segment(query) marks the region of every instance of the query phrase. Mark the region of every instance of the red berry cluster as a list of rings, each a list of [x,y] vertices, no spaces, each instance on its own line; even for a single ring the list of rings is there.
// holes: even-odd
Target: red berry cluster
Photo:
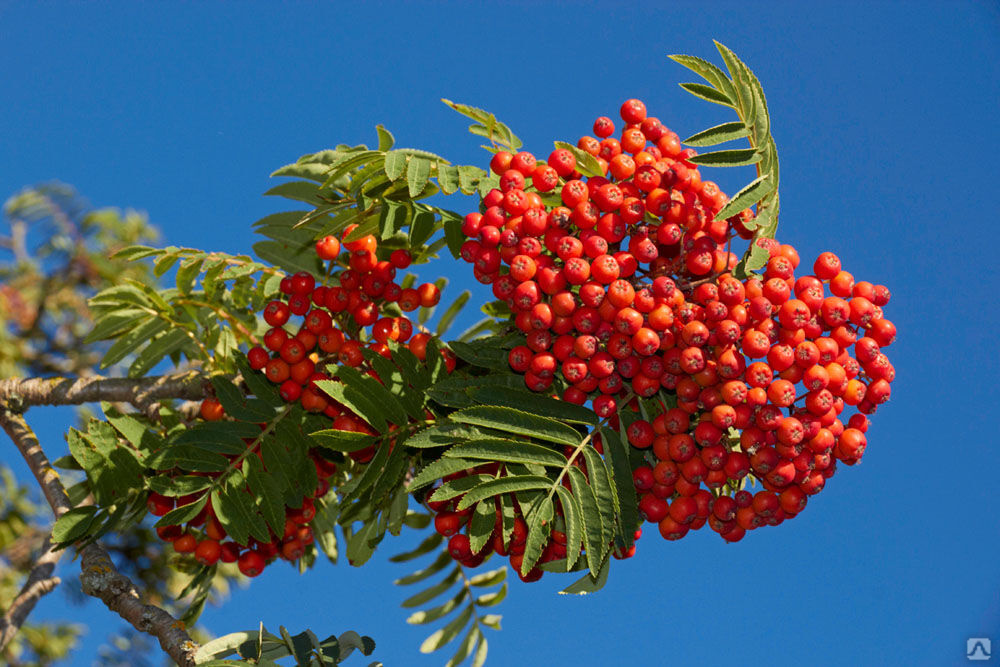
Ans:
[[[890,295],[886,287],[855,281],[833,253],[823,253],[813,266],[813,275],[794,276],[800,260],[794,248],[766,238],[755,241],[770,254],[764,275],[740,281],[730,274],[738,259],[726,249],[734,236],[750,238],[750,209],[726,220],[714,220],[728,199],[712,181],[702,181],[690,149],[681,150],[677,135],[649,116],[642,102],[630,99],[620,107],[625,128],[616,140],[613,121],[602,116],[594,124],[595,137],[581,137],[577,147],[595,156],[605,176],[581,178],[573,152],[558,149],[542,164],[529,153],[497,153],[490,164],[501,185],[483,198],[481,211],[465,216],[462,257],[474,265],[474,275],[510,306],[514,324],[527,338],[510,352],[509,364],[533,391],[546,391],[559,378],[564,401],[590,403],[597,414],[617,425],[620,399],[668,395],[652,422],[639,418],[626,426],[633,447],[652,450],[648,463],[634,472],[642,512],[670,540],[707,523],[729,541],[741,540],[746,530],[795,516],[836,470],[836,459],[853,465],[863,454],[869,414],[889,398],[894,370],[882,349],[894,341],[896,327],[881,312]],[[765,488],[754,496],[740,488],[751,473]],[[547,205],[543,196],[559,187],[561,205]],[[839,417],[847,405],[858,409],[845,426]]]
[[[375,434],[367,422],[320,391],[315,385],[316,381],[332,379],[319,368],[330,362],[358,368],[377,377],[363,356],[362,349],[368,347],[384,357],[391,358],[389,341],[404,343],[415,356],[424,361],[430,335],[422,332],[415,334],[413,324],[406,316],[381,316],[386,304],[396,304],[404,312],[437,305],[441,296],[438,287],[430,282],[406,290],[394,282],[397,270],[409,267],[411,259],[409,252],[401,249],[393,251],[387,260],[378,260],[376,238],[371,234],[343,244],[349,253],[348,268],[336,274],[337,285],[318,285],[316,277],[304,271],[281,280],[280,288],[283,298],[271,301],[264,309],[263,318],[272,328],[265,333],[262,346],[253,347],[246,355],[252,369],[261,370],[270,381],[278,385],[281,396],[287,402],[299,401],[307,411],[325,414],[332,419],[334,429]],[[327,236],[315,243],[317,255],[324,261],[337,261],[342,245],[335,236]],[[350,454],[357,462],[366,463],[374,456],[374,448],[370,447]],[[293,315],[305,318],[297,330],[289,331],[286,326]],[[443,355],[449,372],[457,362],[449,350]],[[348,237],[356,225],[345,228],[344,236]]]
[[[513,509],[513,526],[508,537],[504,540],[502,503],[499,496],[481,502],[489,503],[496,514],[493,532],[479,551],[473,553],[469,535],[473,515],[476,511],[477,503],[463,509],[458,509],[462,496],[440,501],[430,500],[436,487],[429,490],[425,504],[435,514],[434,527],[439,534],[448,538],[448,550],[454,560],[469,568],[477,567],[493,553],[509,559],[512,567],[522,581],[529,582],[536,581],[543,576],[542,564],[567,557],[567,537],[564,529],[562,505],[556,503],[554,523],[542,547],[541,555],[536,565],[528,573],[521,573],[528,529],[516,496],[511,493],[507,498],[508,503]],[[477,474],[496,475],[502,464],[490,463],[443,477],[442,483]],[[620,559],[631,557],[635,552],[634,544],[628,551],[612,553]],[[581,458],[572,463],[586,473],[586,464]],[[567,448],[566,455],[571,456],[572,448]],[[640,530],[635,533],[635,539],[640,538]],[[569,488],[568,477],[565,483]]]
[[[309,525],[316,512],[313,499],[324,495],[329,488],[329,480],[337,470],[336,464],[313,452],[310,457],[315,466],[319,483],[312,497],[303,497],[300,507],[286,508],[286,519],[283,533],[277,536],[272,529],[269,542],[250,538],[249,544],[242,544],[227,538],[227,533],[216,515],[210,499],[199,513],[184,525],[157,526],[157,536],[170,543],[178,554],[191,554],[203,565],[210,566],[219,561],[226,563],[236,562],[240,571],[246,576],[254,577],[261,573],[265,566],[279,557],[288,561],[296,561],[302,556],[306,547],[314,542],[313,532]],[[153,492],[149,496],[147,502],[149,513],[161,517],[174,509],[197,501],[201,494],[173,498]],[[216,421],[224,418],[224,410],[216,399],[208,398],[201,404],[201,417],[209,421]],[[216,478],[220,473],[194,473]],[[246,440],[249,446],[254,440]],[[176,474],[184,474],[178,470]]]
[[[380,316],[386,304],[394,303],[405,312],[436,305],[441,297],[437,286],[429,282],[407,290],[393,282],[397,270],[410,266],[410,254],[405,250],[394,250],[386,260],[378,260],[376,237],[368,235],[342,245],[349,253],[348,268],[334,274],[337,284],[318,285],[317,277],[304,271],[282,279],[279,288],[283,298],[270,301],[262,314],[270,328],[264,335],[263,344],[247,351],[248,364],[279,386],[279,393],[286,402],[298,402],[309,412],[322,413],[333,420],[332,429],[377,434],[365,420],[319,390],[314,382],[332,379],[320,369],[330,362],[355,367],[379,379],[361,351],[366,347],[387,358],[391,358],[390,341],[404,343],[415,356],[424,361],[430,336],[423,332],[413,335],[413,323],[405,316]],[[161,539],[172,542],[177,553],[192,553],[201,563],[237,562],[241,572],[254,577],[277,556],[294,562],[314,539],[309,523],[315,514],[313,498],[304,498],[300,508],[287,508],[284,535],[274,535],[265,543],[252,538],[248,546],[225,540],[226,534],[210,503],[184,526],[162,526],[156,530]],[[320,483],[313,497],[325,495],[337,466],[314,451],[310,455],[315,465]],[[315,243],[317,255],[324,261],[337,262],[342,244],[335,236],[327,236]],[[161,517],[175,507],[175,499],[151,492],[148,505],[150,513]],[[201,406],[201,418],[212,421],[224,418],[224,410],[216,399],[206,399]],[[375,455],[374,445],[348,454],[358,463],[367,463]],[[441,352],[449,372],[455,367],[456,357],[448,350]],[[198,500],[199,494],[176,499],[179,507]],[[286,328],[293,315],[304,317],[299,327]],[[357,226],[346,227],[345,238]]]

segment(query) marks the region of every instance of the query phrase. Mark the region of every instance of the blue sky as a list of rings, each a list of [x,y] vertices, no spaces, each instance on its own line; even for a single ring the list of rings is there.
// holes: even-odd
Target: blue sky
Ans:
[[[764,83],[782,166],[780,239],[795,245],[805,259],[833,249],[857,278],[888,285],[894,296],[886,311],[900,332],[889,353],[898,373],[891,401],[875,415],[863,464],[841,471],[798,519],[728,546],[707,530],[670,544],[648,528],[634,560],[616,564],[607,589],[584,599],[554,594],[570,581],[548,576],[538,584],[512,583],[501,632],[490,634],[490,665],[725,664],[961,664],[967,637],[988,636],[1000,648],[1000,505],[996,477],[998,283],[990,234],[995,228],[1000,140],[1000,10],[996,2],[587,3],[0,3],[0,197],[28,184],[55,179],[73,184],[96,205],[145,209],[171,244],[247,253],[254,241],[249,224],[282,206],[261,196],[277,166],[336,143],[374,142],[374,125],[384,123],[402,145],[429,149],[462,164],[486,164],[488,157],[441,96],[487,108],[511,126],[537,155],[547,155],[553,140],[575,141],[599,115],[613,115],[623,100],[636,96],[681,137],[730,119],[725,109],[688,96],[675,83],[692,79],[665,54],[688,53],[716,60],[713,37],[735,50]],[[408,594],[389,582],[408,571],[385,560],[413,542],[400,538],[363,569],[322,566],[302,577],[276,567],[202,619],[217,634],[265,624],[326,633],[353,628],[377,639],[376,656],[388,665],[437,665],[451,654],[417,655],[425,629],[407,626],[399,602]],[[56,593],[40,603],[35,617],[94,620],[73,665],[87,665],[116,622],[96,603],[77,609]],[[710,177],[732,194],[750,178],[748,170],[711,170]],[[424,272],[470,283],[464,267],[441,261]],[[58,451],[62,428],[54,418],[39,433]],[[476,202],[455,199],[446,205],[468,211]],[[62,568],[63,578],[75,579],[75,563]],[[17,463],[9,446],[0,458]]]

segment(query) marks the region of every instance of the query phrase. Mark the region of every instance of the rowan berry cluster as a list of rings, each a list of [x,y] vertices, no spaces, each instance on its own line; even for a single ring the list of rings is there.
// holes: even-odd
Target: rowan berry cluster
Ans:
[[[332,420],[332,429],[378,435],[365,420],[318,389],[315,382],[333,379],[321,369],[333,363],[354,367],[379,379],[363,353],[364,347],[391,359],[390,341],[403,344],[418,358],[424,361],[430,334],[414,332],[413,323],[405,316],[380,315],[388,304],[395,304],[404,313],[436,305],[441,297],[438,287],[430,282],[406,290],[394,282],[397,270],[410,266],[409,252],[395,249],[386,261],[377,259],[377,240],[371,234],[343,244],[349,255],[346,268],[333,274],[337,284],[323,285],[311,273],[303,272],[283,278],[279,287],[282,297],[267,304],[262,317],[271,328],[264,334],[263,344],[247,351],[248,364],[278,386],[281,397],[288,403],[299,402],[306,411],[324,414]],[[249,546],[223,540],[226,534],[209,503],[187,526],[166,526],[157,528],[158,536],[172,543],[177,553],[192,553],[201,563],[237,562],[244,575],[255,576],[277,557],[296,561],[314,538],[309,524],[316,512],[311,498],[304,498],[300,508],[288,508],[284,534],[264,543],[251,538]],[[337,465],[314,451],[310,455],[316,467],[320,484],[313,497],[322,497],[329,488],[329,480]],[[334,236],[327,236],[316,242],[317,257],[335,264],[341,256],[341,242]],[[149,498],[149,511],[158,517],[174,508],[174,499],[154,493]],[[214,422],[226,415],[216,399],[206,399],[201,406],[201,418]],[[358,463],[368,463],[376,452],[374,445],[347,454]],[[457,361],[448,350],[441,352],[449,373]],[[177,506],[189,505],[201,495],[178,498]],[[304,318],[298,327],[291,326],[292,315]],[[343,233],[346,238],[356,226],[349,226]]]
[[[533,391],[551,391],[555,382],[564,401],[591,405],[597,414],[617,426],[620,409],[637,406],[634,397],[655,400],[658,415],[626,424],[631,445],[651,452],[634,477],[641,513],[668,539],[677,539],[707,523],[730,542],[740,540],[747,530],[795,516],[836,470],[836,460],[853,465],[864,453],[869,414],[889,398],[894,369],[882,350],[893,342],[896,329],[881,311],[890,298],[888,288],[854,280],[833,253],[824,253],[814,262],[812,275],[794,276],[800,260],[795,248],[764,237],[754,241],[770,255],[763,275],[740,281],[731,275],[738,258],[727,249],[733,237],[751,238],[752,210],[719,221],[714,218],[728,200],[712,181],[703,181],[688,149],[637,100],[628,100],[620,108],[625,127],[617,140],[613,121],[603,116],[594,123],[594,137],[581,137],[577,147],[596,157],[604,176],[581,177],[574,153],[557,148],[543,164],[529,153],[497,153],[490,164],[501,185],[483,198],[481,210],[464,217],[461,257],[474,265],[474,275],[510,306],[513,323],[527,338],[509,352],[509,364]],[[764,488],[754,495],[743,488],[748,477],[759,479]],[[858,408],[845,425],[840,418],[846,406]]]

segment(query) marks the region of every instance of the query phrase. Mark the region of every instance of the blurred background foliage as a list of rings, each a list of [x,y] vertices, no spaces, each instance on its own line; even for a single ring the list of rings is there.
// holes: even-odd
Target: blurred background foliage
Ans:
[[[0,378],[93,375],[108,344],[83,344],[94,323],[87,299],[101,290],[129,279],[153,286],[158,283],[149,264],[110,258],[122,247],[159,240],[160,233],[141,211],[108,208],[94,209],[72,186],[56,182],[27,187],[10,197],[3,205],[0,226]],[[22,485],[8,466],[0,466],[0,609],[5,609],[18,593],[49,532],[52,516],[31,480]],[[124,535],[107,535],[102,541],[122,573],[130,577],[150,602],[176,614],[185,607],[174,599],[190,579],[176,562],[149,526],[143,526]],[[52,665],[69,656],[86,626],[68,622],[32,623],[30,619],[0,655],[0,664],[21,667]],[[109,637],[94,661],[98,665],[140,665],[164,664],[154,640],[123,624],[120,632]],[[65,579],[54,594],[64,594],[77,604],[100,605],[80,591],[76,565],[66,553],[57,572]],[[234,573],[223,570],[217,575],[210,601],[224,599]],[[207,638],[203,631],[195,627],[190,633],[198,642]],[[75,419],[83,422],[89,413],[81,407]]]

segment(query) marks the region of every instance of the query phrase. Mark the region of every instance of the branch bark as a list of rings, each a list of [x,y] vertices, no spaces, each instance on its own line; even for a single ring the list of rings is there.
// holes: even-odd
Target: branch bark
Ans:
[[[197,371],[139,378],[37,378],[0,380],[0,405],[7,404],[18,409],[36,405],[67,405],[103,401],[129,403],[144,411],[159,398],[174,398],[193,400],[204,398],[207,394],[208,381],[204,374]]]
[[[117,571],[107,551],[96,542],[78,549],[81,560],[81,581],[83,592],[99,599],[111,610],[117,613],[139,631],[150,634],[158,639],[161,647],[181,667],[193,667],[195,650],[199,647],[187,633],[183,624],[161,608],[143,603],[136,587],[129,578]],[[34,433],[21,415],[13,411],[4,403],[0,402],[0,424],[21,453],[42,489],[44,495],[56,518],[73,508],[58,474],[51,465]],[[105,392],[111,390],[107,386],[92,390],[102,397],[82,399],[77,402],[88,402],[92,400],[131,400],[124,395],[107,397]],[[49,388],[47,394],[44,386],[35,388],[33,395],[30,383],[27,393],[40,401],[32,404],[43,404],[55,389]],[[78,388],[75,394],[69,392],[76,383],[70,382],[70,386],[63,389],[65,396],[88,396],[86,387]],[[155,391],[155,383],[146,390]],[[26,379],[22,384],[34,382]],[[147,378],[158,381],[163,378]]]

